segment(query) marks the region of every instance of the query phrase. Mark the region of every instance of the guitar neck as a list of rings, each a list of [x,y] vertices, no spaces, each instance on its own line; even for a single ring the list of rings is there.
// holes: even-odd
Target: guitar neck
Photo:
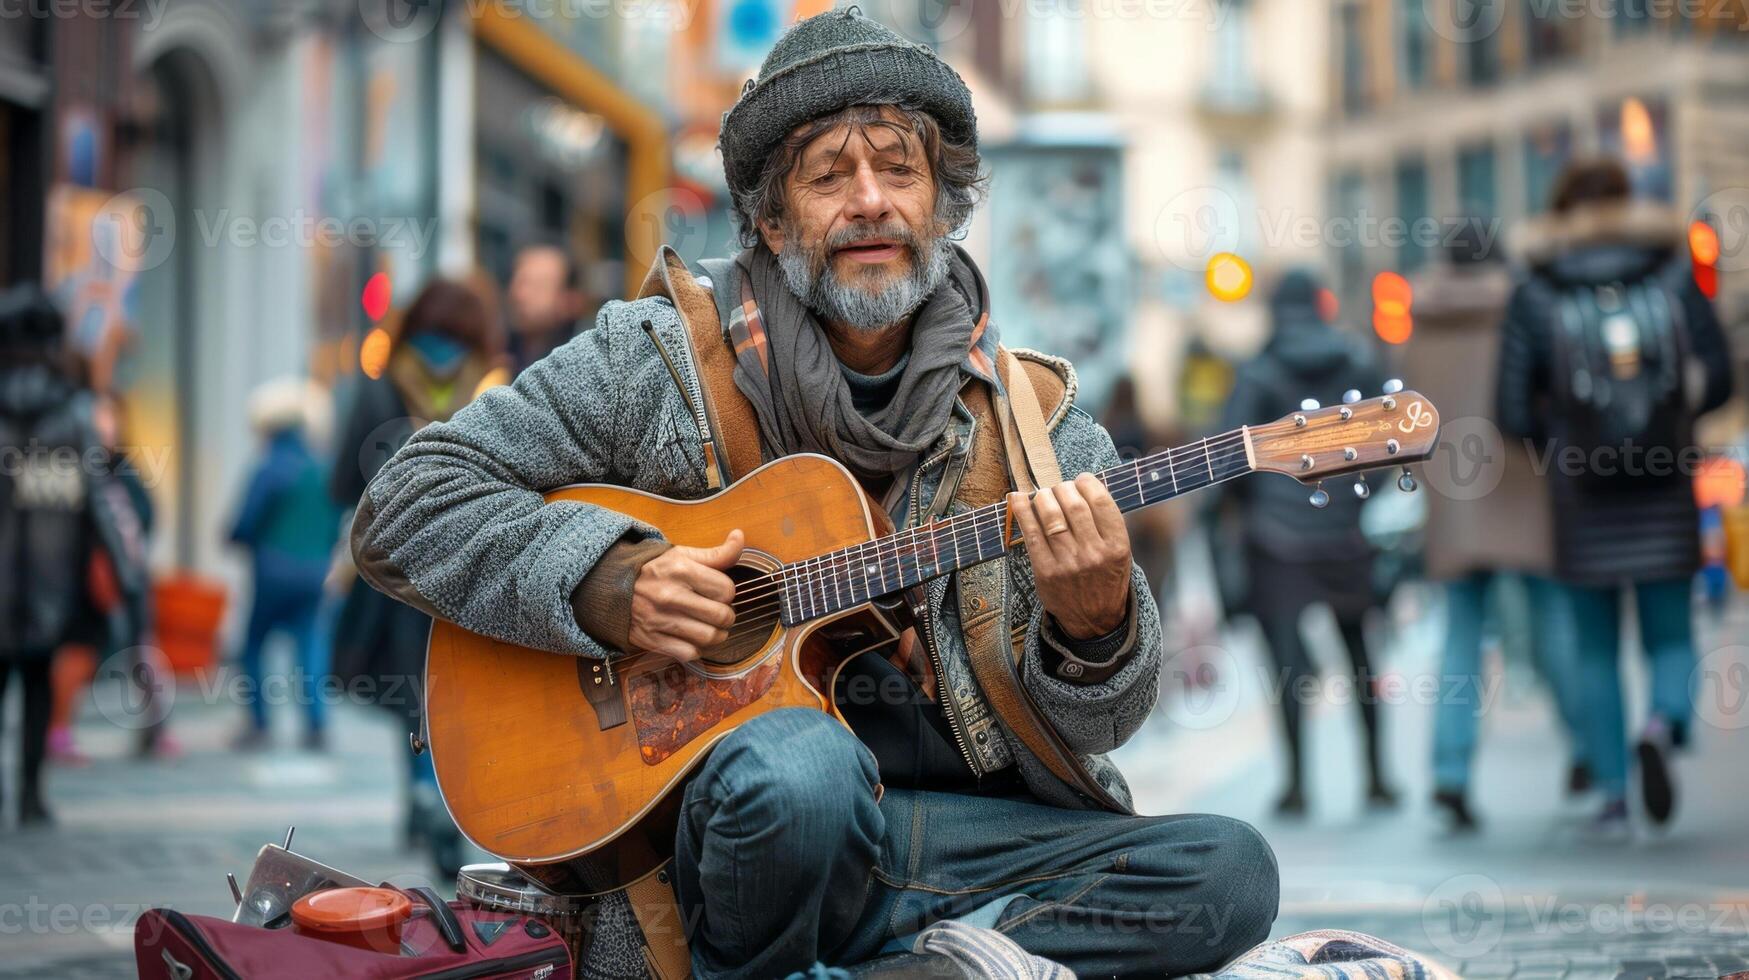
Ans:
[[[791,626],[863,604],[931,579],[1002,556],[1018,538],[1005,499],[955,516],[784,566],[779,574],[782,579],[782,623]],[[1121,511],[1129,512],[1253,471],[1247,428],[1243,427],[1126,462],[1094,474],[1108,489]]]

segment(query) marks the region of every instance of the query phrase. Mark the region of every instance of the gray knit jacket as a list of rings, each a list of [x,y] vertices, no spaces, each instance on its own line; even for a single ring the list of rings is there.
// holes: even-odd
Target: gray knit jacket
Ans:
[[[577,483],[614,483],[673,498],[698,498],[708,493],[702,441],[680,386],[697,402],[700,387],[685,326],[667,298],[652,297],[604,306],[596,325],[523,372],[512,385],[489,389],[447,422],[425,426],[379,471],[358,506],[351,543],[359,572],[377,588],[474,632],[518,645],[589,657],[616,657],[578,625],[572,593],[606,550],[620,540],[661,535],[658,529],[582,501],[544,503],[542,492]],[[1096,684],[1052,674],[1042,644],[1067,654],[1044,622],[1023,548],[1008,556],[1010,626],[1027,626],[1021,680],[1046,717],[1104,787],[1127,805],[1130,791],[1104,755],[1134,734],[1155,701],[1160,655],[1159,617],[1140,569],[1132,568],[1132,635],[1121,668]],[[969,761],[980,774],[1016,763],[1034,794],[1061,807],[1087,807],[1091,804],[1049,773],[994,717],[972,677],[950,575],[927,588],[946,697]],[[1060,369],[1069,385],[1063,404],[1047,421],[1063,474],[1097,471],[1119,462],[1109,435],[1087,415],[1071,406],[1074,374],[1066,362],[1037,355]],[[963,458],[970,439],[1000,437],[979,431],[963,405],[912,478],[912,500],[930,502],[951,461]],[[671,355],[673,373],[658,352],[658,343]]]

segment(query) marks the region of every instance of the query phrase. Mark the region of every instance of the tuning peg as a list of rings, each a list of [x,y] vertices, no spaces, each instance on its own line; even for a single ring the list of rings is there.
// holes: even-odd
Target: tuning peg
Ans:
[[[1386,381],[1382,388],[1383,393],[1388,395],[1400,393],[1403,389],[1403,382],[1399,379],[1394,378]]]
[[[1353,491],[1356,497],[1363,500],[1369,498],[1370,494],[1370,488],[1364,477],[1359,477],[1353,487]]]
[[[1322,487],[1320,482],[1315,487],[1309,498],[1309,502],[1314,508],[1321,509],[1327,506],[1330,500],[1329,494]]]
[[[1362,396],[1361,392],[1357,389],[1350,388],[1342,394],[1342,401],[1348,404],[1352,404],[1361,400]]]
[[[1311,411],[1320,408],[1320,404],[1318,400],[1311,398],[1304,398],[1300,404],[1301,411]]]
[[[1417,482],[1409,468],[1405,465],[1397,481],[1398,488],[1404,492],[1414,492],[1418,486]]]

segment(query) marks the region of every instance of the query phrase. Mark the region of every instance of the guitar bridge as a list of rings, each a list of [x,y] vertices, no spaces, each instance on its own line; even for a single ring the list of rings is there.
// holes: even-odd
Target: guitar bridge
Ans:
[[[584,697],[595,712],[600,730],[604,731],[626,723],[628,719],[626,705],[621,687],[616,678],[610,664],[604,659],[600,660],[580,656],[577,660],[578,682]]]

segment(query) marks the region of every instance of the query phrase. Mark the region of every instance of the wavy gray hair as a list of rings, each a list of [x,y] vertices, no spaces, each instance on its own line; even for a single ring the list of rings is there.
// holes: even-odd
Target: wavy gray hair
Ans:
[[[735,197],[732,207],[739,243],[746,248],[760,243],[759,222],[783,220],[786,202],[785,183],[805,147],[821,135],[841,126],[850,126],[850,138],[861,134],[865,140],[867,128],[885,128],[897,134],[909,153],[911,139],[919,140],[936,188],[935,214],[938,224],[950,234],[961,232],[987,190],[988,174],[981,170],[981,159],[974,144],[953,141],[942,134],[939,123],[925,111],[904,105],[894,106],[903,122],[886,117],[881,105],[854,105],[800,126],[783,140],[767,160],[755,185]]]

